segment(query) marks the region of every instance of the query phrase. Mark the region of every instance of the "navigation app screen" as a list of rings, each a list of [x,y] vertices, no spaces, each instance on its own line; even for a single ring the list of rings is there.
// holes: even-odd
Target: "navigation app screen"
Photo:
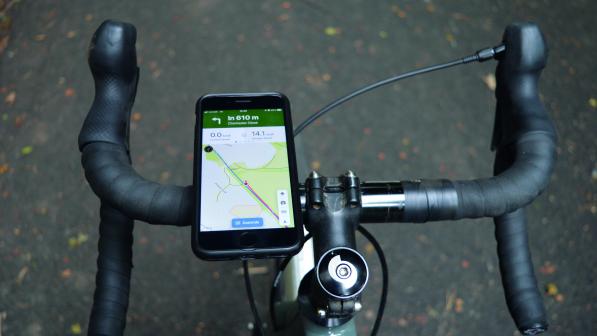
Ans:
[[[203,111],[203,121],[201,157],[201,194],[200,231],[208,231],[289,228],[294,227],[290,177],[284,121],[284,112],[280,108],[268,109],[222,110]]]

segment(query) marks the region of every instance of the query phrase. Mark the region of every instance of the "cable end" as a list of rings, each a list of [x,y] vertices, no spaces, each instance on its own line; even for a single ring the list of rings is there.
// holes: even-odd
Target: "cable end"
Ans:
[[[503,44],[490,48],[481,49],[474,54],[477,56],[477,61],[482,62],[486,61],[490,59],[496,59],[498,55],[506,51],[506,46]]]

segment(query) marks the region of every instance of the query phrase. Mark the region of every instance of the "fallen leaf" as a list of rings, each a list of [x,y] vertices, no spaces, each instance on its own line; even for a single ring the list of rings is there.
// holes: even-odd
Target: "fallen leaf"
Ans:
[[[142,118],[142,114],[138,112],[134,112],[132,116],[132,120],[136,122],[140,121]]]
[[[564,301],[564,295],[562,294],[558,294],[555,296],[555,300],[560,303]]]
[[[75,323],[71,325],[70,332],[75,335],[80,335],[82,331],[81,325],[79,323]]]
[[[549,296],[556,296],[559,292],[559,291],[555,283],[548,283],[545,288],[546,292]]]
[[[468,260],[464,259],[461,262],[461,267],[464,269],[468,269],[470,266],[470,262]]]
[[[88,234],[80,233],[76,236],[70,237],[68,240],[68,244],[70,248],[75,248],[89,240]]]
[[[85,14],[84,20],[88,22],[92,20],[93,19],[93,15],[91,14],[87,14],[86,16]]]
[[[431,13],[435,12],[436,8],[435,7],[432,3],[427,3],[426,6],[426,10],[430,13]]]
[[[26,146],[21,149],[21,154],[24,156],[31,154],[33,151],[33,147],[31,146]]]
[[[370,243],[367,243],[365,246],[365,250],[367,254],[371,255],[375,250],[374,246]]]
[[[0,175],[7,173],[9,171],[9,167],[8,164],[3,164],[1,165],[0,166]]]
[[[590,107],[595,109],[596,107],[597,109],[597,99],[596,99],[592,97],[591,97],[588,102],[589,102]]]
[[[341,31],[340,29],[336,27],[329,26],[325,28],[324,33],[329,36],[334,36],[339,35]]]
[[[455,42],[455,36],[453,34],[449,33],[448,32],[445,36],[446,40],[450,43],[451,43],[451,44]]]
[[[24,121],[25,117],[22,115],[18,116],[16,116],[15,119],[15,126],[16,128],[20,128],[22,125]]]
[[[496,87],[496,79],[494,74],[492,73],[490,73],[482,77],[483,82],[487,85],[486,86],[492,91],[495,91]]]
[[[5,98],[5,103],[7,103],[9,105],[15,104],[14,103],[16,99],[16,93],[15,91],[11,91]]]
[[[281,6],[282,8],[286,9],[290,9],[291,7],[291,3],[287,1],[286,1],[282,3]]]
[[[64,93],[65,97],[73,97],[75,94],[75,90],[72,88],[67,88]]]
[[[61,272],[61,276],[63,279],[67,279],[71,277],[72,276],[72,272],[69,268],[65,269]]]
[[[9,40],[9,36],[7,35],[1,38],[0,39],[0,54],[1,56],[8,45]]]
[[[463,306],[464,302],[463,299],[459,298],[456,298],[455,302],[455,306],[454,308],[455,312],[460,313],[463,311]]]
[[[378,160],[382,161],[385,160],[386,156],[384,152],[379,152],[377,156]]]
[[[72,30],[70,31],[68,31],[66,35],[67,38],[71,39],[75,37],[76,37],[77,33],[76,31]]]
[[[28,272],[28,267],[26,266],[24,266],[19,272],[16,279],[16,283],[19,285],[21,284],[25,277]]]
[[[34,40],[40,42],[45,40],[47,36],[44,34],[38,34],[33,37]]]
[[[81,233],[80,232],[77,236],[77,239],[80,244],[85,242],[88,241],[89,238],[87,234]]]
[[[380,31],[379,34],[380,38],[385,39],[388,37],[388,33],[385,31]]]
[[[311,165],[311,169],[316,171],[316,170],[320,169],[321,165],[319,161],[315,160],[317,161],[312,161],[310,167]]]

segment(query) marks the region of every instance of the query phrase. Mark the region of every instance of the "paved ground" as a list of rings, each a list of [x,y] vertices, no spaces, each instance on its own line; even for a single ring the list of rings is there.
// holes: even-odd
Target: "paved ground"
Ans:
[[[142,75],[134,113],[132,143],[134,164],[144,176],[167,183],[188,184],[191,180],[194,102],[205,92],[279,90],[290,96],[296,124],[331,99],[365,83],[420,66],[455,58],[498,41],[507,22],[530,19],[540,24],[551,46],[549,65],[542,78],[541,92],[560,135],[559,160],[550,188],[529,208],[532,250],[540,286],[552,286],[552,295],[544,294],[553,335],[597,335],[597,249],[597,139],[596,30],[594,24],[596,1],[430,1],[225,1],[116,1],[74,2],[2,0],[0,4],[15,3],[5,14],[12,19],[11,29],[3,18],[0,52],[0,335],[57,335],[85,333],[93,293],[99,203],[84,180],[75,139],[93,98],[93,84],[86,62],[86,49],[93,31],[106,17],[134,22],[138,30],[138,53]],[[324,174],[339,174],[349,167],[366,179],[404,179],[420,177],[466,178],[490,174],[492,158],[489,148],[495,102],[490,87],[493,62],[445,71],[385,88],[351,103],[323,119],[303,134],[301,166],[317,168]],[[391,293],[381,335],[512,335],[517,333],[506,309],[498,273],[492,221],[482,220],[420,225],[385,224],[372,227],[388,254],[391,271]],[[238,263],[209,263],[196,260],[190,249],[190,229],[161,228],[137,222],[135,237],[135,264],[127,330],[128,335],[184,334],[211,335],[248,335],[247,323],[251,320]],[[365,296],[365,312],[359,315],[359,327],[364,333],[370,325],[379,292],[379,273],[375,273]],[[255,277],[260,306],[263,311],[270,274]],[[368,255],[374,271],[379,269],[372,255]]]

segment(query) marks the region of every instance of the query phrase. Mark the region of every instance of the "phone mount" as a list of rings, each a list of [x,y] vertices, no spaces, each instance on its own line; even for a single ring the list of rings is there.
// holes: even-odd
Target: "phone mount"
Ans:
[[[312,172],[306,181],[305,227],[313,235],[314,253],[317,266],[304,277],[299,287],[298,301],[303,315],[316,324],[327,327],[339,326],[349,321],[355,313],[361,309],[360,296],[366,285],[369,273],[366,261],[356,249],[355,232],[358,226],[361,211],[360,186],[359,178],[349,171],[341,176],[328,178]]]

